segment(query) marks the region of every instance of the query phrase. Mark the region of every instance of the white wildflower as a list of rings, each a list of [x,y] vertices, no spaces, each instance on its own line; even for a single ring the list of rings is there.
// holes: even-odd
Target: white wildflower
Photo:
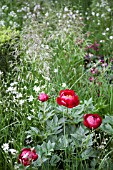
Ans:
[[[16,98],[21,98],[22,96],[22,94],[21,93],[17,93],[16,96]]]
[[[2,8],[3,11],[4,9],[7,10],[8,8],[8,6],[7,5],[3,5]]]
[[[2,146],[2,149],[5,151],[3,152],[7,152],[9,149],[9,144],[8,143],[4,143]]]
[[[99,14],[99,13],[97,13],[96,15],[98,18]]]
[[[36,111],[33,109],[30,111],[34,113]]]
[[[109,39],[113,39],[113,36],[110,36]]]
[[[68,12],[68,8],[66,6],[64,9],[65,12]]]
[[[111,9],[109,8],[106,10],[109,12],[111,12]]]
[[[77,15],[79,12],[79,10],[76,10]]]
[[[14,82],[9,85],[12,86],[19,84],[18,83],[18,82]]]
[[[44,16],[48,17],[49,13],[48,12],[44,14],[46,15]]]
[[[66,87],[66,83],[62,83],[62,87]]]
[[[14,149],[9,149],[9,151],[12,155],[16,155],[18,152]]]
[[[34,101],[32,100],[34,99],[32,95],[28,98],[29,103],[30,102]]]
[[[33,118],[30,116],[28,116],[27,119],[30,120]]]
[[[54,73],[58,73],[58,69],[54,69]]]
[[[22,97],[22,94],[21,93],[17,93],[16,96],[17,99]]]
[[[24,100],[20,100],[19,103],[21,105],[23,105],[25,101]]]
[[[26,91],[27,87],[26,86],[23,87]]]
[[[102,35],[106,35],[105,31],[104,33],[103,31]]]
[[[100,43],[105,42],[105,40],[100,40]]]
[[[106,31],[109,31],[109,28],[106,28]]]
[[[63,18],[66,18],[66,14],[65,15],[64,13]]]
[[[40,87],[39,86],[37,87],[38,86],[34,86],[33,90],[36,92],[39,92],[40,91]]]
[[[0,75],[4,74],[2,73],[4,72],[0,71]]]
[[[101,14],[101,17],[104,17],[105,15],[106,14]]]
[[[95,12],[92,12],[93,17],[95,14]]]
[[[3,20],[0,21],[0,26],[5,26],[5,21]]]
[[[8,87],[8,90],[7,88],[6,93],[9,92],[13,93],[17,93],[16,88],[17,87]]]

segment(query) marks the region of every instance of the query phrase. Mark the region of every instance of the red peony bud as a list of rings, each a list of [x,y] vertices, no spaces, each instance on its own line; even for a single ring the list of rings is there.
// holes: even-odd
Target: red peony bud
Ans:
[[[38,158],[38,156],[34,148],[23,148],[21,152],[18,157],[18,163],[20,163],[24,165],[25,166],[27,166],[31,164],[33,162],[31,161],[36,161]]]
[[[50,97],[46,94],[44,93],[40,93],[42,94],[39,94],[38,99],[42,102],[44,102],[48,100],[49,98]]]
[[[85,126],[91,129],[94,128],[94,129],[98,128],[101,124],[102,122],[102,118],[97,114],[85,114],[83,118],[84,118],[84,122],[83,122]]]

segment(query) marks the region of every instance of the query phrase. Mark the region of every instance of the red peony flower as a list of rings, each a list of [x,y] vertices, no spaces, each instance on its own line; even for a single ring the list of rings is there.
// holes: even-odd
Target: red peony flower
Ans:
[[[83,122],[85,126],[91,129],[94,128],[94,129],[98,128],[101,124],[102,122],[102,118],[97,114],[85,114],[83,118],[84,118],[84,122]]]
[[[59,105],[62,105],[68,108],[72,108],[78,105],[79,105],[80,102],[78,97],[75,93],[74,90],[64,89],[66,90],[62,90],[61,89],[60,94],[59,98],[58,96],[56,100]]]
[[[38,158],[38,156],[34,148],[23,148],[20,154],[19,155],[18,159],[18,163],[21,163],[25,166],[27,166],[31,164],[33,162],[31,161],[36,161]]]
[[[49,98],[50,97],[46,94],[42,92],[43,93],[39,94],[38,99],[43,102],[47,101]]]

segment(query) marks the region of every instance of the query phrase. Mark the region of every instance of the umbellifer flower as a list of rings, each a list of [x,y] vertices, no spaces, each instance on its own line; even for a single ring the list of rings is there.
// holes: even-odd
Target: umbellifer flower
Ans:
[[[43,92],[39,94],[38,99],[42,102],[44,102],[48,100],[49,98],[49,96]]]
[[[102,122],[102,118],[97,114],[85,114],[83,117],[84,121],[85,122],[83,122],[85,126],[91,129],[95,129],[99,127],[100,126]]]
[[[24,165],[25,166],[27,166],[31,164],[33,162],[31,161],[36,161],[38,159],[38,155],[35,150],[34,148],[23,148],[20,154],[19,155],[18,159],[18,163],[20,163]]]
[[[74,90],[64,89],[66,90],[61,90],[59,96],[59,98],[58,96],[56,100],[59,105],[62,105],[68,108],[72,108],[78,105],[79,105],[80,102],[77,94],[75,94]]]

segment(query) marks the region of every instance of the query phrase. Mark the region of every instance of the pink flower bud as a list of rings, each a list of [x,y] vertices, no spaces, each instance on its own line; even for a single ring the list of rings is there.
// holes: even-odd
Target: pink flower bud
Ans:
[[[42,92],[42,93],[39,94],[38,99],[42,102],[44,102],[48,100],[49,98],[50,97],[46,94]]]
[[[84,122],[83,122],[85,126],[89,128],[90,129],[94,129],[98,128],[101,124],[102,122],[102,118],[97,114],[85,114],[83,118],[84,118]]]

